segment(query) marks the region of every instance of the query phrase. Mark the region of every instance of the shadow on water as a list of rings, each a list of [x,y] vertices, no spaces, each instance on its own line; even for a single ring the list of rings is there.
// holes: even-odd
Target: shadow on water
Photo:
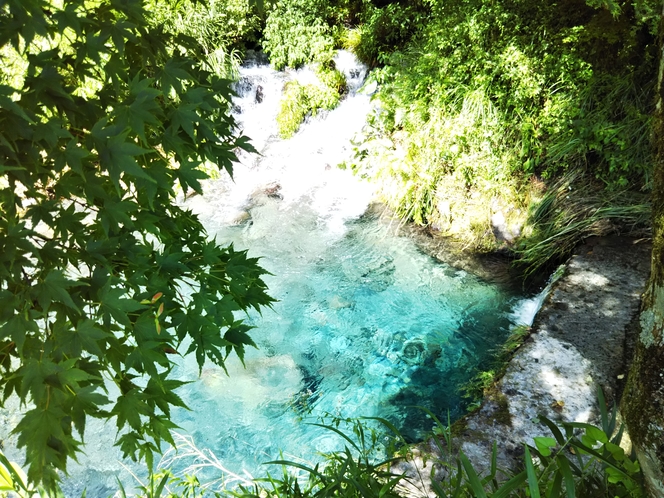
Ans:
[[[454,333],[451,338],[441,345],[434,342],[425,347],[419,346],[421,352],[416,354],[409,353],[406,345],[403,352],[404,356],[413,356],[410,364],[409,383],[386,400],[386,418],[397,427],[408,442],[421,441],[425,434],[433,428],[433,422],[428,415],[421,407],[427,408],[445,423],[448,417],[453,421],[466,414],[468,402],[462,395],[461,388],[473,378],[478,367],[489,362],[494,354],[496,343],[501,343],[509,334],[510,322],[503,317],[498,317],[493,313],[478,312],[468,316]],[[454,350],[454,362],[446,361],[445,356]]]

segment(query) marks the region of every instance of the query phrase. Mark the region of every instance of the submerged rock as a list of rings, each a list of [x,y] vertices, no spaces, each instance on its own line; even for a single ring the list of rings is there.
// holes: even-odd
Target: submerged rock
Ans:
[[[339,295],[333,295],[328,302],[330,308],[334,310],[349,308],[353,307],[353,302]]]
[[[427,356],[427,350],[426,346],[422,340],[415,338],[417,339],[412,339],[405,342],[400,355],[401,359],[407,364],[412,365],[423,363]]]
[[[290,355],[278,355],[247,359],[244,366],[236,362],[226,364],[228,374],[218,367],[204,368],[201,374],[201,382],[208,397],[212,400],[217,400],[221,403],[226,403],[228,398],[234,399],[246,409],[255,410],[268,399],[274,402],[287,404],[304,387],[302,373],[300,369]]]

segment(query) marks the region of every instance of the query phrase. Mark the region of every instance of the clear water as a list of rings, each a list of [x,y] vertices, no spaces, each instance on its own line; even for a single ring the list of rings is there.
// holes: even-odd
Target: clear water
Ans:
[[[440,414],[461,415],[463,407],[457,388],[508,334],[516,298],[487,285],[471,275],[440,264],[418,251],[409,239],[392,236],[388,227],[369,217],[346,223],[346,234],[332,238],[304,203],[297,212],[276,210],[279,200],[252,209],[253,224],[235,229],[234,243],[250,243],[253,254],[266,254],[262,264],[275,275],[267,280],[273,295],[280,300],[272,310],[250,318],[259,350],[248,352],[245,370],[236,360],[229,363],[229,377],[216,367],[205,368],[201,379],[183,394],[192,411],[179,414],[178,421],[199,445],[212,450],[233,472],[260,473],[260,463],[278,456],[279,451],[310,459],[318,452],[330,450],[338,444],[327,432],[300,422],[328,413],[343,417],[379,416],[388,418],[412,439],[432,425],[414,405],[423,405]],[[181,377],[193,380],[198,376],[194,363],[182,365]],[[264,235],[254,239],[254,229]]]
[[[338,109],[310,120],[294,138],[283,142],[277,136],[275,119],[283,83],[290,78],[311,81],[311,71],[278,73],[263,65],[247,65],[237,86],[236,114],[261,156],[243,156],[232,181],[224,176],[207,184],[206,194],[182,201],[200,216],[211,236],[261,257],[262,265],[274,275],[266,278],[272,296],[278,300],[273,309],[249,315],[246,320],[256,327],[251,335],[260,349],[247,351],[245,369],[234,356],[227,361],[229,376],[213,364],[204,368],[200,380],[194,358],[185,359],[175,372],[179,378],[193,382],[179,391],[191,410],[174,412],[174,419],[201,449],[210,450],[229,471],[242,475],[262,476],[266,471],[262,463],[280,456],[315,460],[317,453],[339,448],[339,441],[328,432],[305,423],[327,413],[343,417],[380,416],[391,420],[408,438],[415,439],[432,424],[415,405],[425,406],[443,417],[460,415],[465,408],[458,389],[503,341],[514,324],[531,320],[533,303],[514,293],[489,285],[472,275],[440,263],[419,251],[411,240],[395,235],[393,225],[365,213],[373,195],[371,186],[335,166],[352,155],[352,137],[361,130],[371,106],[370,97],[357,92],[367,71],[349,54],[341,52],[336,65],[347,74],[352,92]],[[109,496],[115,488],[118,473],[128,489],[135,482],[121,467],[117,450],[113,448],[114,426],[90,422],[85,452],[65,487],[68,496],[79,496],[84,487],[90,496]]]
[[[337,110],[306,124],[298,135],[287,141],[278,140],[273,118],[284,77],[310,78],[310,72],[279,74],[262,65],[244,69],[237,107],[247,135],[256,137],[261,158],[244,157],[245,167],[237,169],[234,183],[223,178],[209,185],[206,195],[192,198],[187,202],[219,241],[248,249],[274,275],[265,279],[276,302],[274,309],[250,315],[247,320],[256,327],[252,335],[260,349],[247,352],[246,369],[234,358],[228,363],[229,375],[210,365],[182,396],[193,410],[177,414],[177,420],[199,447],[211,450],[231,472],[263,475],[262,463],[283,454],[315,461],[315,454],[338,448],[340,443],[328,431],[303,423],[328,413],[342,417],[378,416],[387,418],[412,440],[431,428],[431,422],[417,406],[424,406],[443,417],[463,414],[464,405],[458,389],[503,341],[516,321],[524,321],[527,309],[521,296],[485,283],[472,275],[445,265],[420,252],[411,240],[395,235],[391,224],[371,215],[363,215],[372,197],[371,187],[349,173],[333,167],[351,154],[350,140],[360,130],[371,105],[369,97],[353,91]],[[347,54],[341,54],[338,66],[346,71],[355,90],[361,84],[364,70]],[[194,382],[199,373],[193,360],[182,365],[177,375]],[[258,84],[264,99],[260,102],[254,101]]]

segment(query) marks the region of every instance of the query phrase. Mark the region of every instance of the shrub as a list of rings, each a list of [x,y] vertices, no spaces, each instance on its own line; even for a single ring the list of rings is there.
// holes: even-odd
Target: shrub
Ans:
[[[325,11],[325,3],[321,0],[281,0],[274,5],[267,17],[264,31],[263,48],[269,56],[272,64],[278,71],[286,67],[297,68],[309,62],[329,60],[333,57],[334,41],[331,29],[324,19]]]

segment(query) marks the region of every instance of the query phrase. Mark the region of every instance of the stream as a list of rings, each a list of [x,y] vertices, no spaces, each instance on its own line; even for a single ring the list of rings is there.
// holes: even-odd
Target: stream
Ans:
[[[359,91],[367,72],[350,53],[340,52],[336,60],[337,68],[345,73],[351,90],[337,109],[311,118],[291,140],[279,140],[275,121],[284,82],[294,77],[306,83],[314,77],[310,70],[277,72],[262,64],[250,63],[242,68],[233,112],[260,155],[243,155],[232,180],[225,175],[208,182],[204,194],[182,201],[200,217],[211,237],[261,258],[261,265],[271,273],[265,280],[276,302],[272,308],[245,316],[259,349],[248,349],[244,368],[234,356],[227,362],[228,374],[212,364],[205,367],[200,378],[194,357],[183,359],[174,372],[181,379],[193,382],[179,391],[191,411],[176,410],[172,417],[199,450],[215,457],[225,470],[226,485],[265,475],[268,468],[262,463],[281,457],[312,463],[319,453],[342,448],[342,441],[331,432],[305,422],[317,422],[321,416],[354,417],[384,417],[400,429],[407,439],[415,440],[433,424],[417,406],[424,406],[443,418],[462,416],[466,405],[458,390],[504,341],[513,326],[531,321],[535,302],[515,291],[487,284],[474,275],[439,262],[418,250],[412,240],[398,235],[394,224],[366,211],[374,194],[372,186],[336,166],[352,155],[351,139],[360,132],[373,105],[369,96]],[[117,487],[118,462],[108,449],[112,442],[88,438],[83,467],[74,470],[66,485],[67,495],[76,496],[87,486],[89,496],[110,496]],[[222,477],[217,467],[202,467],[201,479]],[[182,457],[173,463],[179,470],[195,462]],[[128,489],[133,485],[126,473],[121,477]]]

